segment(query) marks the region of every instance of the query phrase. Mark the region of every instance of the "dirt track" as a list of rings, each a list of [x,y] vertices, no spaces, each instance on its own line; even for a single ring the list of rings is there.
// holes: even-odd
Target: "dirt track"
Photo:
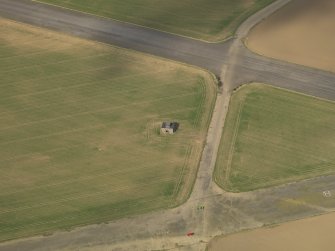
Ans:
[[[247,45],[251,50],[263,55],[308,66],[335,72],[335,25],[335,17],[334,13],[335,9],[335,1],[331,0],[295,0],[255,27],[248,36]]]

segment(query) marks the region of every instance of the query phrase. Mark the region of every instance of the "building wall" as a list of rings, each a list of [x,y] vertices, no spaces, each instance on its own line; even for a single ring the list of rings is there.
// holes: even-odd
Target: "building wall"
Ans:
[[[169,134],[174,134],[173,129],[171,128],[161,128],[160,133],[164,135]]]

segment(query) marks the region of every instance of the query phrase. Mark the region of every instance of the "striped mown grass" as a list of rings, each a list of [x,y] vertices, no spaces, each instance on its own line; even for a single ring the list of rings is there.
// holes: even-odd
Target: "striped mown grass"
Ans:
[[[335,170],[335,103],[261,84],[252,84],[241,88],[233,94],[222,137],[214,175],[217,183],[226,190],[236,192],[247,191],[323,175],[333,174]]]
[[[172,207],[185,201],[191,190],[195,177],[216,94],[216,88],[210,75],[202,71],[156,58],[15,23],[0,19],[0,117],[0,241],[69,228],[80,225],[103,222],[160,208]],[[159,136],[159,126],[163,120],[175,120],[181,123],[179,131],[171,137]]]

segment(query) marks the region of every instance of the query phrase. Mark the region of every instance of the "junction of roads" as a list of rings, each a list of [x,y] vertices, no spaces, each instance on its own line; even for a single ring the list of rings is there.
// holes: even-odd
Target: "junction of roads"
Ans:
[[[131,24],[126,23],[27,0],[0,0],[0,16],[13,20],[57,31],[88,39],[150,54],[206,69],[222,79],[223,86],[218,95],[211,122],[196,181],[191,195],[187,202],[176,208],[163,210],[113,221],[109,223],[80,227],[68,232],[57,232],[52,235],[35,237],[7,242],[0,244],[0,250],[167,250],[205,250],[207,243],[215,236],[321,214],[333,211],[335,207],[335,200],[320,207],[302,201],[306,195],[316,194],[322,196],[323,191],[335,190],[335,176],[321,177],[275,187],[237,194],[225,192],[213,182],[212,177],[218,148],[231,93],[240,85],[255,82],[259,82],[330,100],[335,100],[335,74],[258,55],[245,48],[244,42],[250,29],[262,20],[289,2],[291,0],[278,0],[247,19],[238,29],[233,37],[219,43],[210,43]],[[303,210],[290,210],[277,206],[283,201],[296,200]],[[188,230],[195,233],[193,237],[186,236]]]

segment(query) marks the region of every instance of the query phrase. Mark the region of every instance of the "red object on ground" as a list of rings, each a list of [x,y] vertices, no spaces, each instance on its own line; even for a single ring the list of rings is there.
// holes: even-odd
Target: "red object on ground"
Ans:
[[[189,232],[188,231],[187,236],[193,236],[194,234],[194,232]]]

